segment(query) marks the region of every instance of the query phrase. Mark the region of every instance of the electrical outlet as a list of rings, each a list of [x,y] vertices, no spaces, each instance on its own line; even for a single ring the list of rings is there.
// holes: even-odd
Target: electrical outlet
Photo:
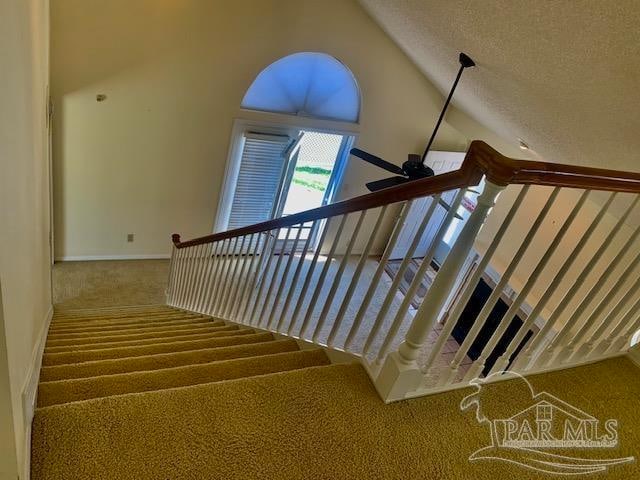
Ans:
[[[128,235],[127,233],[127,242],[134,242],[134,235],[133,233],[129,233]]]

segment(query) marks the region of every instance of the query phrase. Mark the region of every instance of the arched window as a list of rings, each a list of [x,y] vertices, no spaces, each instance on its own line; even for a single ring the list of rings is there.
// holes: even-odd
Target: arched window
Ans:
[[[330,55],[311,52],[301,52],[284,57],[265,68],[256,78],[247,91],[241,103],[241,108],[350,122],[358,122],[360,107],[360,96],[358,86],[352,73],[346,66]]]

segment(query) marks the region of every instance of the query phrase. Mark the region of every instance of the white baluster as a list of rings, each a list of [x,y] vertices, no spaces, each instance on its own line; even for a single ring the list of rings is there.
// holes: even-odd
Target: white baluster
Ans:
[[[429,353],[425,364],[425,368],[427,381],[435,379],[437,375],[437,368],[434,364],[435,359],[439,356],[445,343],[449,338],[467,304],[476,288],[479,281],[491,259],[519,209],[529,189],[528,185],[522,188],[493,238],[485,253],[466,282],[466,286],[454,306],[441,332]]]
[[[175,245],[172,245],[172,251],[170,259],[169,274],[166,288],[165,289],[165,303],[170,304],[170,298],[172,294],[173,283],[175,279],[176,261],[176,250]]]
[[[235,247],[234,243],[238,240],[234,238],[229,238],[224,251],[220,259],[221,264],[217,279],[213,297],[212,309],[213,315],[218,316],[220,310],[221,300],[226,288],[226,278],[230,263],[229,258]]]
[[[276,232],[270,240],[271,245],[266,258],[264,270],[259,273],[260,278],[251,314],[248,319],[251,325],[258,325],[260,318],[256,316],[258,310],[257,310],[261,300],[266,301],[262,295],[265,286],[268,281],[270,267],[274,256],[278,238],[281,230],[280,227],[274,231]]]
[[[196,263],[196,258],[198,246],[194,246],[192,247],[187,247],[188,253],[188,268],[185,281],[185,287],[183,292],[183,296],[180,302],[182,308],[187,308],[191,293],[191,289],[193,281],[193,273],[195,269]]]
[[[198,311],[203,313],[207,313],[207,304],[210,297],[210,293],[213,270],[216,263],[217,262],[216,253],[219,247],[219,242],[215,242],[211,244],[211,245],[206,262],[205,281],[203,285],[203,289],[202,296],[200,302],[198,306]]]
[[[204,270],[205,264],[206,252],[209,246],[208,244],[202,244],[198,252],[196,267],[194,274],[194,281],[192,289],[191,298],[188,308],[190,310],[195,310],[200,297],[199,297],[203,280]]]
[[[408,392],[414,391],[420,384],[422,376],[416,361],[420,350],[446,302],[452,287],[455,284],[461,268],[473,246],[475,239],[489,212],[494,205],[497,197],[504,187],[487,180],[483,193],[478,197],[478,205],[467,221],[440,270],[416,314],[403,342],[398,351],[387,355],[385,362],[376,380],[377,388],[383,398],[389,400],[404,398]]]
[[[607,320],[610,318],[615,318],[624,306],[635,294],[635,290],[640,284],[640,276],[627,293],[619,300],[617,305],[612,309],[610,309],[610,304],[619,291],[621,291],[624,285],[640,262],[640,252],[634,259],[625,269],[613,286],[599,303],[573,337],[563,352],[559,357],[560,361],[572,361],[585,354],[590,349],[593,344],[594,338],[598,338],[610,324]],[[588,342],[576,349],[586,334],[593,326],[596,320],[606,309],[610,311],[605,317]]]
[[[214,289],[211,300],[209,311],[214,315],[217,313],[219,302],[219,296],[222,290],[224,274],[228,263],[228,254],[231,248],[232,239],[226,239],[226,242],[223,246],[222,253],[218,257],[219,265],[214,284]]]
[[[311,318],[321,291],[324,286],[324,282],[332,261],[335,254],[335,251],[339,242],[347,219],[350,214],[344,214],[342,218],[325,261],[324,265],[311,298],[300,332],[300,338],[303,338]]]
[[[198,296],[202,275],[204,259],[204,253],[207,247],[207,244],[201,244],[197,250],[195,262],[193,276],[193,280],[192,285],[190,291],[190,297],[188,305],[188,309],[193,311],[196,303],[198,299]]]
[[[366,215],[366,211],[361,211],[355,227],[342,258],[325,301],[324,306],[318,319],[312,337],[314,342],[318,342],[318,337],[325,323],[327,315],[334,300],[343,274],[362,225]]]
[[[298,283],[298,279],[302,270],[312,239],[315,235],[315,231],[320,221],[316,220],[312,224],[305,242],[295,270],[281,314],[281,322],[285,319],[295,291]],[[291,320],[287,329],[287,334],[291,335],[294,324],[293,320]],[[277,329],[280,331],[280,322]]]
[[[328,346],[333,346],[336,336],[342,324],[345,314],[354,292],[358,285],[360,280],[361,274],[368,259],[370,251],[374,243],[387,210],[387,204],[381,208],[375,224],[361,255],[342,302],[327,340]]]
[[[345,342],[345,350],[351,350],[356,335],[361,325],[365,314],[378,287],[386,265],[390,255],[394,249],[399,235],[405,224],[406,218],[414,202],[413,200],[403,204],[399,214],[396,219],[392,233],[388,243],[379,262],[375,272],[369,284],[369,286],[355,317]]]
[[[227,318],[226,314],[228,310],[230,300],[233,294],[237,289],[239,281],[236,277],[237,277],[238,269],[241,262],[242,257],[242,253],[246,242],[246,236],[242,236],[240,241],[240,245],[239,249],[232,254],[233,265],[233,269],[229,280],[229,284],[227,288],[227,292],[224,298],[221,313],[223,317]]]
[[[240,295],[248,280],[248,274],[247,269],[250,269],[253,257],[250,253],[252,250],[252,245],[255,238],[255,234],[250,234],[248,244],[246,250],[243,256],[242,264],[237,283],[236,288],[229,304],[228,318],[234,319],[235,315],[241,295]]]
[[[224,265],[224,259],[223,254],[227,246],[228,241],[224,239],[217,244],[213,258],[212,270],[209,283],[207,290],[206,300],[204,308],[204,312],[210,315],[213,313],[213,309],[216,290],[219,284],[219,275],[223,265]]]
[[[585,190],[547,248],[540,260],[501,320],[498,327],[482,350],[479,356],[465,375],[464,380],[468,381],[478,376],[486,367],[486,363],[489,356],[493,351],[525,301],[529,295],[533,287],[546,267],[550,259],[557,249],[561,242],[565,237],[568,230],[573,224],[578,214],[581,210],[590,192],[589,190]],[[506,370],[512,355],[518,344],[510,342],[503,353],[499,356],[488,374]],[[524,329],[524,322],[520,329]]]
[[[395,298],[400,285],[404,277],[404,273],[411,262],[416,249],[436,209],[440,204],[441,194],[432,197],[431,203],[423,218],[401,263],[382,304],[367,338],[364,345],[363,351],[365,355],[368,353],[383,324],[389,310]]]
[[[301,292],[299,296],[290,322],[289,333],[290,336],[305,299],[307,290],[310,285],[312,278],[319,256],[321,248],[324,244],[327,232],[328,232],[330,222],[336,217],[332,217],[327,219],[326,223],[323,229],[311,263],[307,271]],[[305,327],[304,322],[298,332],[298,337],[301,338]]]
[[[179,277],[181,264],[180,261],[180,251],[174,244],[172,247],[172,257],[173,261],[172,266],[172,274],[171,272],[169,291],[167,298],[167,304],[173,306],[175,303],[175,298],[177,290],[179,286]]]
[[[177,287],[173,302],[173,306],[180,307],[180,300],[185,284],[185,278],[187,266],[186,260],[187,248],[178,248],[179,261],[179,265],[180,264],[177,283]]]
[[[608,280],[627,253],[640,234],[640,227],[638,227],[628,239],[616,256],[602,273],[594,285],[589,290],[561,330],[542,353],[535,363],[539,367],[544,367],[557,360],[561,362],[575,345],[575,343],[564,345],[564,340],[574,328],[578,320],[586,310],[600,290],[600,288],[608,282]],[[586,278],[591,272],[593,267],[590,263],[578,280],[581,286]]]
[[[251,323],[251,318],[247,316],[251,304],[255,294],[254,288],[260,279],[263,266],[267,259],[267,253],[271,244],[272,232],[275,230],[264,232],[265,239],[262,242],[262,249],[255,270],[252,275],[250,286],[247,291],[247,297],[242,310],[242,315],[238,315],[239,319],[243,324],[247,325]]]
[[[615,308],[607,314],[596,330],[590,337],[587,342],[585,342],[574,356],[575,357],[583,359],[592,357],[593,350],[599,340],[602,340],[605,336],[606,331],[610,328],[613,322],[617,317],[631,302],[640,290],[640,277],[638,277],[636,281],[626,293],[618,302]]]
[[[450,207],[436,234],[431,241],[429,248],[418,269],[407,291],[391,325],[386,334],[376,358],[377,363],[382,362],[396,336],[419,286],[420,286],[435,255],[436,250],[450,226],[460,205],[463,198],[466,193],[467,189],[460,189]],[[367,347],[364,351],[368,351]]]
[[[474,323],[454,357],[448,368],[443,372],[438,381],[439,386],[451,383],[454,381],[458,373],[462,361],[495,307],[510,279],[529,247],[548,214],[555,201],[560,189],[555,187],[523,240],[520,246],[484,305]]]
[[[610,346],[606,349],[604,353],[613,352],[625,351],[629,348],[630,340],[636,333],[640,327],[640,312],[637,311],[633,313],[629,312],[629,320],[635,317],[635,321],[631,322],[625,322],[631,325],[626,329],[624,333],[617,338],[614,339]]]
[[[552,296],[562,284],[566,275],[582,252],[585,246],[592,236],[617,194],[613,193],[609,197],[605,204],[594,218],[587,229],[581,236],[578,242],[572,251],[572,255],[567,256],[562,265],[529,315],[522,327],[511,341],[510,345],[518,346],[533,324],[540,315]],[[531,350],[529,348],[534,342],[539,340],[538,335],[543,339],[547,331],[551,326],[548,321],[539,332],[534,332],[528,342],[513,362],[511,370],[516,371],[521,371],[529,364],[530,358],[535,349]]]
[[[640,297],[636,301],[618,322],[606,338],[602,339],[598,343],[588,356],[589,360],[602,355],[608,351],[612,344],[619,336],[625,327],[633,326],[633,319],[637,316],[640,320]]]
[[[230,247],[224,259],[224,273],[221,279],[221,287],[218,294],[215,312],[216,316],[222,317],[224,303],[230,288],[230,276],[235,264],[234,259],[235,254],[238,244],[238,237],[233,237],[230,241]]]
[[[566,293],[543,327],[534,337],[520,354],[515,363],[514,370],[519,370],[533,368],[540,359],[544,364],[546,356],[551,354],[553,350],[552,339],[544,349],[540,348],[547,339],[548,334],[555,325],[582,286],[589,275],[602,256],[607,250],[615,237],[638,202],[637,198],[618,220],[614,228],[610,230],[605,239],[581,271],[572,285]],[[597,219],[598,224],[613,199],[610,198],[606,206],[600,212]],[[588,239],[586,234],[579,244],[581,250]],[[592,224],[589,228],[589,237],[597,225]],[[576,259],[579,253],[576,248],[572,261]]]
[[[291,230],[291,227],[288,227],[281,247],[279,253],[276,263],[267,292],[264,298],[264,300],[260,314],[258,318],[258,325],[263,324],[261,325],[266,326],[265,317],[265,313],[269,303],[274,286],[276,284],[278,275],[286,247],[287,242],[289,238]]]
[[[299,225],[297,229],[296,235],[286,263],[284,271],[279,285],[276,294],[272,309],[271,310],[267,324],[269,328],[272,328],[272,323],[276,312],[280,303],[280,299],[285,286],[288,282],[287,281],[290,269],[294,259],[302,231],[302,225]],[[277,322],[276,329],[279,333],[283,320],[283,316],[281,314],[280,320]],[[292,283],[289,288],[291,290],[296,286]]]

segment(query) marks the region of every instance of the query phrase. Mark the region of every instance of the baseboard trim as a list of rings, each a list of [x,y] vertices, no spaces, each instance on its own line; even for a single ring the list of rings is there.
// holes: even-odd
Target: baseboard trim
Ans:
[[[113,260],[137,260],[160,259],[169,259],[171,254],[153,254],[147,255],[140,254],[138,255],[104,255],[72,256],[66,256],[56,257],[54,261],[90,261]]]
[[[640,348],[636,347],[631,348],[627,353],[628,358],[630,358],[634,363],[640,367]]]
[[[44,323],[38,336],[38,340],[32,353],[31,363],[29,371],[22,389],[23,417],[26,427],[23,454],[23,470],[21,480],[29,480],[30,476],[31,442],[31,427],[36,404],[38,383],[47,336],[54,310],[52,304],[46,315]]]

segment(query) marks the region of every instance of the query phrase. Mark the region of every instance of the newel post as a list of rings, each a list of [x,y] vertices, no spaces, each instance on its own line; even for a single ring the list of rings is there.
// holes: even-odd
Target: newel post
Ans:
[[[171,235],[172,245],[172,250],[170,259],[169,276],[166,288],[165,289],[165,300],[166,304],[170,305],[172,303],[174,294],[174,283],[177,266],[176,264],[177,262],[176,255],[177,257],[177,246],[180,242],[181,238],[179,234],[175,233]]]
[[[391,401],[403,399],[409,393],[419,388],[422,378],[422,374],[416,361],[420,350],[438,318],[455,284],[458,275],[468,255],[473,247],[474,242],[480,229],[484,223],[499,194],[505,187],[487,180],[483,192],[478,198],[478,205],[467,221],[455,243],[443,263],[416,314],[404,340],[396,352],[392,352],[387,356],[376,380],[376,387],[385,401]]]

